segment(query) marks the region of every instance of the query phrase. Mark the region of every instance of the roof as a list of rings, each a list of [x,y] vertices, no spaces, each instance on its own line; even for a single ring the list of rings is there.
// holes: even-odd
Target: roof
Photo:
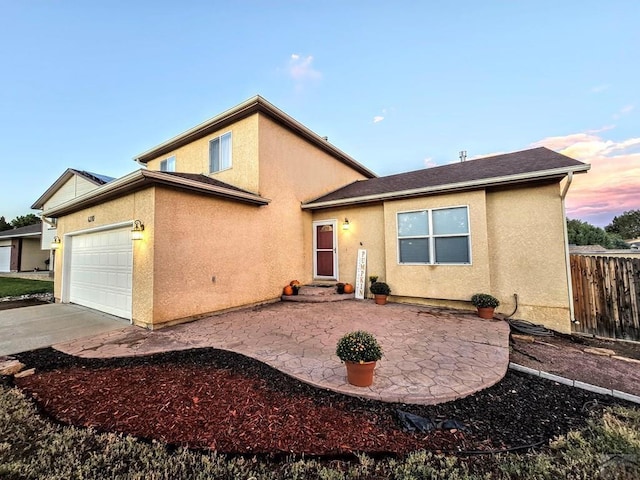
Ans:
[[[259,206],[269,204],[268,199],[200,174],[194,174],[171,172],[150,171],[145,169],[141,169],[103,185],[95,189],[44,212],[43,215],[50,218],[57,218],[145,188],[159,185],[232,200]]]
[[[291,131],[353,169],[368,178],[376,178],[376,174],[330,143],[326,138],[320,136],[258,95],[154,147],[140,154],[133,159],[138,162],[145,164],[153,159],[166,154],[182,146],[213,133],[251,115],[258,113],[263,114],[280,125]]]
[[[334,206],[380,201],[385,199],[402,198],[432,194],[530,182],[545,180],[559,180],[570,173],[586,172],[591,166],[543,147],[511,153],[498,155],[399,174],[358,181],[304,204],[302,208],[311,209],[326,208]]]
[[[40,198],[38,198],[31,207],[33,209],[43,209],[44,205],[60,188],[66,182],[75,175],[79,176],[96,185],[99,186],[114,180],[114,178],[109,176],[94,173],[82,170],[72,169],[74,168],[68,168],[43,194]]]
[[[36,237],[41,235],[41,229],[42,227],[40,221],[38,223],[22,227],[12,229],[8,230],[0,231],[0,238],[5,238],[28,237]]]

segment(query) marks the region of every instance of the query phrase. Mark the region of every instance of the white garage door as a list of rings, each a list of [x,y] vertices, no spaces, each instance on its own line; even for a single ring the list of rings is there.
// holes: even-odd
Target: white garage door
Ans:
[[[69,301],[127,319],[131,319],[132,289],[132,244],[130,228],[117,229],[101,231],[72,237],[69,289]]]
[[[11,246],[0,246],[0,272],[10,272],[11,250]]]

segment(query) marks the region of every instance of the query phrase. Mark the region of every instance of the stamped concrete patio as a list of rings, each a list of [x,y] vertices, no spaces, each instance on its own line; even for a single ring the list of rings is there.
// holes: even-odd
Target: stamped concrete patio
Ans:
[[[385,401],[421,404],[435,404],[463,397],[499,382],[506,372],[509,360],[508,343],[509,328],[506,322],[498,320],[482,320],[473,313],[432,307],[392,303],[380,307],[371,301],[347,300],[333,303],[305,303],[283,302],[212,316],[190,323],[153,331],[131,326],[103,334],[53,346],[62,352],[83,357],[106,357],[144,355],[172,350],[211,347],[229,350],[255,358],[306,383],[347,394]],[[364,328],[376,335],[384,350],[384,357],[377,365],[374,383],[371,387],[353,387],[347,383],[345,368],[335,354],[336,343],[343,333]]]

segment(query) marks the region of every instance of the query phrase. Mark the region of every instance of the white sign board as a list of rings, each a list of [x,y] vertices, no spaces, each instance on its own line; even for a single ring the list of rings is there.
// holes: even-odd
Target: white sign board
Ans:
[[[355,289],[355,298],[360,299],[365,299],[366,275],[366,249],[358,249],[357,264],[356,276]]]

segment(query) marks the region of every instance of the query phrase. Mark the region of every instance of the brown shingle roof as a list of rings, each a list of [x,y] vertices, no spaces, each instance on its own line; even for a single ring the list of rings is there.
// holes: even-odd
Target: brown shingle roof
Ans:
[[[5,230],[0,232],[0,237],[5,238],[17,237],[30,236],[36,236],[41,234],[41,222],[26,226]]]
[[[372,201],[376,197],[393,198],[393,194],[421,190],[423,194],[431,188],[435,191],[444,191],[448,185],[450,190],[459,190],[471,188],[479,188],[493,183],[498,184],[521,182],[538,178],[545,172],[549,172],[548,178],[562,178],[567,172],[563,170],[587,171],[589,166],[581,162],[543,147],[472,160],[404,173],[355,182],[305,204],[307,208],[319,207],[326,202],[348,203],[358,199]]]

